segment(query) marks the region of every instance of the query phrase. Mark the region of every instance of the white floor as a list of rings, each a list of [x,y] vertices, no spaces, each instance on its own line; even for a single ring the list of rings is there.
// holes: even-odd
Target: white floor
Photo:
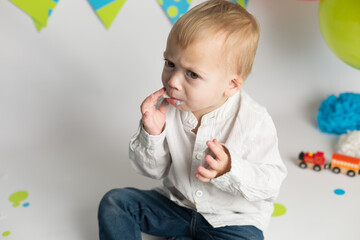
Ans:
[[[127,1],[110,30],[105,30],[85,0],[60,1],[53,14],[48,27],[39,34],[28,17],[9,2],[0,1],[0,240],[97,240],[97,206],[102,196],[110,189],[129,186],[146,189],[151,188],[161,183],[135,174],[128,161],[128,141],[136,129],[140,115],[139,106],[144,97],[161,87],[160,78],[164,45],[170,25],[156,1],[143,0]],[[298,168],[296,164],[298,152],[323,150],[328,158],[335,149],[337,136],[322,133],[317,129],[315,119],[319,105],[328,95],[348,91],[360,92],[360,72],[341,62],[328,48],[322,38],[317,23],[317,3],[313,2],[282,0],[251,0],[248,8],[259,18],[262,35],[252,74],[245,84],[245,88],[254,98],[267,107],[273,118],[278,130],[281,154],[289,172],[277,201],[286,207],[287,212],[279,217],[274,217],[266,234],[266,240],[340,239],[353,240],[359,239],[360,188],[360,177],[351,178],[343,175],[336,175],[328,171],[318,172]],[[22,190],[28,192],[29,196],[21,202],[30,205],[13,207],[9,199],[12,194]],[[342,189],[347,192],[341,196],[334,193],[334,189]]]
[[[0,235],[7,230],[11,232],[10,236],[0,238],[5,240],[12,239],[16,240],[31,239],[68,240],[97,239],[97,226],[96,215],[98,202],[104,193],[111,188],[130,186],[142,188],[151,188],[159,182],[138,176],[132,171],[127,158],[127,144],[128,136],[119,136],[114,139],[118,142],[106,142],[106,139],[98,139],[94,136],[88,139],[83,139],[75,143],[67,144],[65,148],[60,148],[50,143],[40,146],[27,149],[13,149],[1,152],[0,205]],[[358,239],[358,215],[360,211],[360,177],[351,178],[344,175],[336,175],[328,171],[318,172],[300,169],[296,165],[297,154],[301,150],[324,150],[329,157],[337,137],[321,134],[307,118],[289,117],[285,119],[277,119],[283,158],[289,170],[289,174],[283,185],[281,193],[277,201],[285,206],[287,211],[283,216],[273,217],[271,225],[266,234],[268,240],[302,239],[326,239],[330,240],[347,239]],[[29,207],[12,207],[12,203],[8,199],[13,192],[24,190],[29,193],[28,198],[20,203],[29,202]],[[338,188],[346,190],[345,196],[336,195],[333,191]]]

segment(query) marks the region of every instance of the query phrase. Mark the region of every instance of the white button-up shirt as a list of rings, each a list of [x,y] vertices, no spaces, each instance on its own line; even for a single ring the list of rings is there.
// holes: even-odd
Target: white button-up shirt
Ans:
[[[261,107],[242,90],[231,97],[219,108],[203,116],[196,135],[192,130],[198,125],[196,117],[190,112],[181,111],[172,106],[168,108],[166,115],[166,127],[160,135],[149,135],[140,124],[139,129],[130,141],[129,155],[133,166],[138,173],[156,179],[163,179],[163,186],[155,189],[179,205],[193,209],[201,213],[210,224],[215,227],[230,225],[254,225],[263,231],[268,224],[273,210],[273,202],[279,192],[280,186],[287,173],[278,150],[278,141],[275,127],[271,118],[264,107]],[[215,138],[229,150],[231,161],[231,171],[206,183],[200,181],[194,176],[199,165],[207,166],[204,158],[206,154],[210,154],[205,141]]]

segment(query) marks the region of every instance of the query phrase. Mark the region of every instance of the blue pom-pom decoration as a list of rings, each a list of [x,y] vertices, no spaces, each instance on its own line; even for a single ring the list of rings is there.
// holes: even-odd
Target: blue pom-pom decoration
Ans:
[[[330,95],[327,99],[323,101],[319,109],[317,117],[318,125],[321,131],[327,133],[339,134],[343,134],[347,132],[347,131],[360,130],[360,94],[352,93],[341,93],[338,98],[334,95]]]

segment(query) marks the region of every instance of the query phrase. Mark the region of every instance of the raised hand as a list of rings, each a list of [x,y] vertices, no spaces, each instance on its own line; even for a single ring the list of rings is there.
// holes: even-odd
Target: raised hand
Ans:
[[[231,159],[228,150],[215,139],[212,141],[210,140],[206,143],[210,150],[215,154],[216,158],[216,159],[210,155],[206,155],[204,160],[208,163],[209,167],[208,168],[202,167],[204,166],[199,166],[195,175],[200,181],[204,182],[208,182],[212,179],[220,176],[230,171],[231,167]]]
[[[141,105],[142,121],[143,124],[146,131],[151,135],[160,135],[165,125],[166,117],[166,111],[168,107],[167,101],[163,101],[158,109],[155,107],[160,97],[164,94],[165,90],[164,88],[161,89],[155,92],[146,98]]]

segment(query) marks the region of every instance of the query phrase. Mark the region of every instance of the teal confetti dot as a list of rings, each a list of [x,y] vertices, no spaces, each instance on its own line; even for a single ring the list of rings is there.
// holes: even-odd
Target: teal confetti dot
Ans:
[[[345,190],[341,189],[335,189],[334,192],[335,194],[340,195],[344,195],[345,194]]]

